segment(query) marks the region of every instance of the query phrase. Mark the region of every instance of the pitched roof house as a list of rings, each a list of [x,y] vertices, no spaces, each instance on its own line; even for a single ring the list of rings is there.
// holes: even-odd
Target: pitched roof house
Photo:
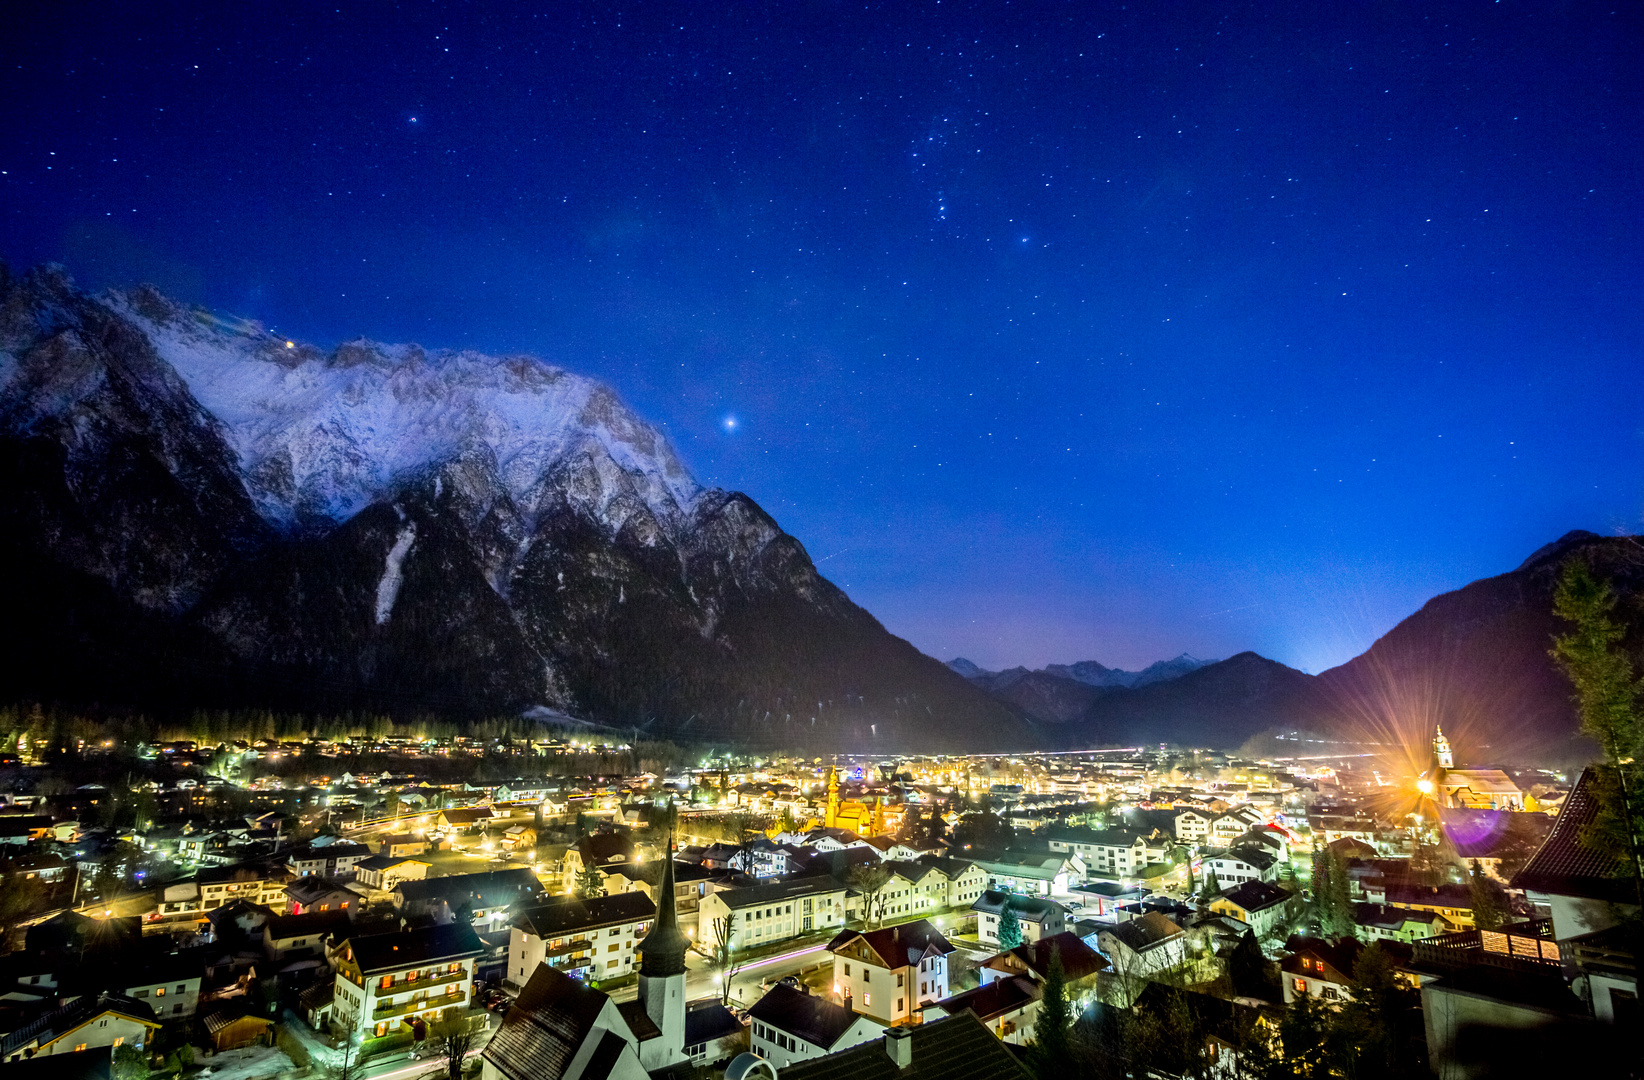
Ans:
[[[788,1067],[796,1062],[822,1057],[875,1038],[884,1030],[884,1025],[851,1009],[800,989],[777,984],[749,1009],[751,1050],[785,1073]]]

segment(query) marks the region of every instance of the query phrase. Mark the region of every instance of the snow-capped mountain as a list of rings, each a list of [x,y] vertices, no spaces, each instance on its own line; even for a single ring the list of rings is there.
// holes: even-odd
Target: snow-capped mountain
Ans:
[[[768,741],[894,745],[914,722],[942,717],[938,738],[998,745],[1028,738],[1017,716],[892,635],[818,573],[801,546],[745,495],[700,487],[662,434],[623,405],[610,388],[540,360],[355,341],[327,350],[177,304],[148,288],[92,298],[51,267],[14,278],[0,265],[0,461],[8,491],[0,516],[16,611],[38,631],[8,662],[0,693],[156,707],[239,706],[481,713],[545,706],[612,723]]]
[[[183,378],[196,402],[221,423],[258,512],[277,526],[329,526],[348,519],[418,474],[455,459],[486,461],[507,497],[527,516],[542,503],[565,468],[589,469],[582,492],[588,513],[615,533],[637,515],[649,515],[646,525],[678,538],[701,491],[663,436],[625,407],[609,388],[529,356],[497,358],[470,352],[427,352],[415,345],[384,345],[359,339],[327,352],[273,336],[253,324],[221,319],[174,304],[151,288],[105,297],[106,305],[142,330],[161,358]]]

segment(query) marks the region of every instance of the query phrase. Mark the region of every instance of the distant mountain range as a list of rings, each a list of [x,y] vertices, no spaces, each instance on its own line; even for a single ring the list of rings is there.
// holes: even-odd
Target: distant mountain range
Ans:
[[[789,747],[1018,748],[1038,739],[1029,720],[895,637],[818,573],[803,547],[744,494],[700,487],[660,432],[629,411],[609,388],[529,356],[495,357],[357,340],[326,351],[171,301],[151,288],[89,296],[50,266],[16,278],[0,265],[0,600],[16,633],[0,657],[0,700],[40,700],[167,712],[234,707],[328,713],[569,715],[626,731]]]
[[[1095,661],[1082,661],[1069,665],[1051,665],[1039,670],[1018,667],[996,672],[984,670],[963,657],[948,661],[947,666],[980,688],[1020,709],[1034,719],[1055,724],[1064,724],[1079,719],[1105,691],[1117,688],[1134,689],[1177,678],[1215,662],[1196,659],[1185,653],[1171,660],[1157,662],[1138,672],[1109,668]]]
[[[1141,673],[1114,673],[1094,663],[988,672],[961,658],[948,664],[971,682],[1060,734],[1052,737],[1076,745],[1172,742],[1232,748],[1263,732],[1300,731],[1318,737],[1377,742],[1421,759],[1434,726],[1440,723],[1460,748],[1494,760],[1548,753],[1564,761],[1585,755],[1568,683],[1547,654],[1553,637],[1564,629],[1551,610],[1559,570],[1566,558],[1583,558],[1618,589],[1617,615],[1632,628],[1627,644],[1636,656],[1644,649],[1644,545],[1637,539],[1576,531],[1538,550],[1516,569],[1434,598],[1347,664],[1313,677],[1248,651],[1215,663],[1185,656],[1153,665]]]

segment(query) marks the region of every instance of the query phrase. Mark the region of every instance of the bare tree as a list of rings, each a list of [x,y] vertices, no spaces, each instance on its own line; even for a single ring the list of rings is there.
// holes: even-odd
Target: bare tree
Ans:
[[[872,921],[877,925],[883,914],[883,910],[889,897],[883,893],[891,878],[890,871],[876,864],[853,866],[848,875],[848,884],[862,896],[864,921]]]
[[[736,926],[736,912],[732,911],[725,916],[714,918],[711,922],[714,940],[709,957],[710,963],[719,974],[721,1004],[729,1003],[732,979],[742,966],[736,961],[732,941]]]
[[[444,1060],[446,1080],[461,1080],[464,1065],[477,1040],[476,1028],[469,1016],[452,1015],[435,1022],[429,1029],[428,1041],[431,1049]]]

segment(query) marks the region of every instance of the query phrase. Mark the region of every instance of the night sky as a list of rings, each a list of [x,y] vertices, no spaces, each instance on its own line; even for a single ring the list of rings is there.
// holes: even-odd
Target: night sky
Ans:
[[[1184,651],[1217,658],[1248,648],[1313,672],[1347,659],[1434,594],[1504,570],[1569,529],[1639,531],[1644,497],[1644,296],[1639,263],[1644,151],[1644,18],[1638,5],[1533,2],[1456,4],[790,4],[462,5],[8,4],[0,18],[0,255],[16,268],[56,259],[91,288],[142,282],[326,346],[354,336],[536,354],[604,380],[669,433],[701,480],[752,494],[854,598],[928,653],[998,666],[1093,659],[1131,668]]]

